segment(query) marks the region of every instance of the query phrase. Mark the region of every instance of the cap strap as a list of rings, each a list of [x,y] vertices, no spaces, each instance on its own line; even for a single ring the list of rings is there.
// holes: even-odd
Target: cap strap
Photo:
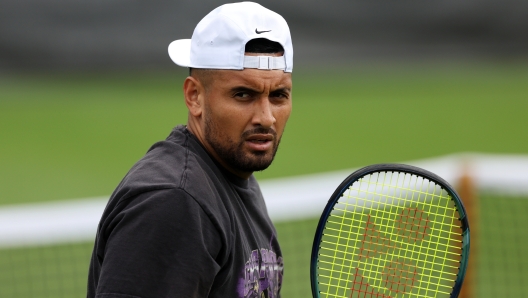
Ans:
[[[244,68],[254,68],[267,70],[278,69],[284,70],[286,66],[285,57],[283,56],[278,57],[268,56],[244,56]]]

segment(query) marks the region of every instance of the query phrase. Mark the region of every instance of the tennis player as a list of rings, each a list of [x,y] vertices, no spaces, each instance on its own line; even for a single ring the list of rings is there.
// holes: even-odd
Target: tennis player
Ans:
[[[183,83],[183,92],[188,111],[188,124],[175,127],[166,140],[154,144],[142,159],[134,165],[113,193],[100,221],[90,266],[87,297],[109,298],[214,297],[222,298],[239,297],[275,298],[280,296],[283,273],[283,260],[275,229],[269,219],[261,191],[252,173],[266,169],[272,163],[292,108],[292,44],[288,25],[280,15],[255,3],[245,2],[220,6],[204,17],[197,25],[191,39],[177,40],[169,45],[169,55],[176,64],[190,69],[190,74]]]

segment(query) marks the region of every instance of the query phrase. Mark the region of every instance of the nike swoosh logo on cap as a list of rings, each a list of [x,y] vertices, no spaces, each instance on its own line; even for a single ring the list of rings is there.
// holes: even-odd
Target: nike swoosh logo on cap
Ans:
[[[255,30],[256,35],[257,34],[259,34],[272,31],[273,30],[262,31],[258,31],[257,27]]]

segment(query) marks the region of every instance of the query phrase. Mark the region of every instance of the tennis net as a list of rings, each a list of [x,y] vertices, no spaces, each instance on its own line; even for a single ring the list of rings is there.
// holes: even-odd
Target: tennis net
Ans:
[[[85,297],[88,267],[98,220],[105,205],[106,198],[87,199],[24,206],[4,207],[0,209],[0,289],[0,297],[24,298],[29,297]],[[463,287],[471,287],[473,296],[461,298],[522,297],[528,292],[528,283],[524,282],[528,275],[528,256],[523,252],[528,242],[528,172],[528,158],[470,155],[457,155],[426,161],[408,162],[434,172],[456,185],[461,165],[471,159],[478,202],[479,222],[470,224],[479,226],[478,238],[472,238],[472,246],[478,247],[478,254],[472,255],[477,270],[474,279],[468,280]],[[285,268],[282,297],[293,298],[311,297],[309,268],[312,242],[320,213],[334,189],[351,171],[346,171],[276,180],[263,181],[261,185],[267,201],[269,211],[276,224],[283,253]]]

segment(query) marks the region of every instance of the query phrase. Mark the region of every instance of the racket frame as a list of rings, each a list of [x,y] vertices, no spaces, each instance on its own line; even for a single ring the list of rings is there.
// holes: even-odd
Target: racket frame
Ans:
[[[442,178],[435,174],[426,170],[414,166],[402,164],[376,164],[364,167],[352,173],[339,185],[330,198],[320,218],[316,231],[312,248],[310,272],[311,285],[313,298],[320,298],[317,277],[318,267],[317,269],[319,246],[323,236],[323,232],[327,221],[335,205],[349,187],[360,178],[376,172],[401,172],[423,177],[435,183],[447,191],[453,200],[460,216],[462,235],[462,253],[459,271],[452,291],[450,297],[455,298],[459,295],[466,271],[469,256],[470,242],[470,233],[469,224],[464,206],[460,197],[452,186]]]

